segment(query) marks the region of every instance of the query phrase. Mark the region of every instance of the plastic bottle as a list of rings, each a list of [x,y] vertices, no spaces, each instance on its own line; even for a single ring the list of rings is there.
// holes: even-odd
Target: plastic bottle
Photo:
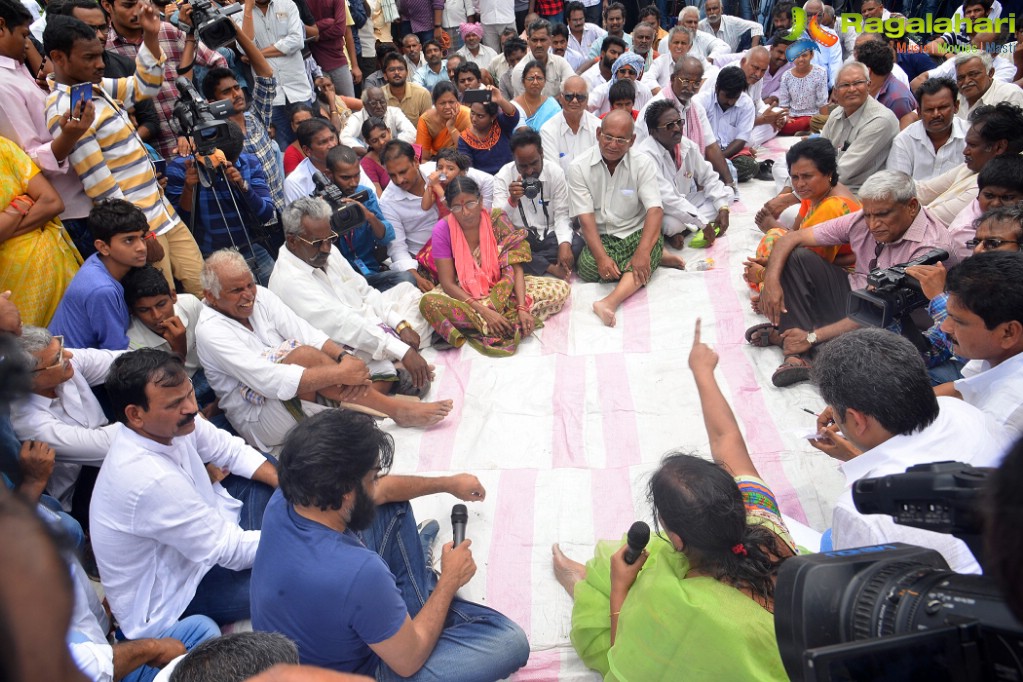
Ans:
[[[709,270],[714,268],[715,262],[713,258],[704,258],[687,263],[685,269],[687,271],[692,271],[697,272]]]

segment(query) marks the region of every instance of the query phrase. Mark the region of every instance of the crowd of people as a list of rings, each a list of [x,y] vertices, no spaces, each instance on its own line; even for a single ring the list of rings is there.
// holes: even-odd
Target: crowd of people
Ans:
[[[0,588],[0,633],[19,654],[10,679],[197,680],[256,679],[488,680],[505,678],[526,664],[530,648],[522,628],[497,611],[456,596],[477,570],[468,541],[435,549],[438,522],[416,523],[409,500],[442,493],[472,504],[487,492],[472,473],[429,477],[388,474],[397,452],[376,419],[419,430],[451,416],[453,400],[429,400],[434,373],[426,348],[508,357],[565,307],[576,281],[606,285],[591,309],[603,325],[615,327],[619,306],[646,286],[658,286],[658,267],[686,269],[683,251],[710,247],[729,229],[742,182],[775,183],[775,195],[754,213],[763,237],[741,271],[760,322],[745,332],[750,345],[782,349],[775,387],[813,381],[825,402],[811,445],[839,461],[846,483],[820,547],[841,549],[898,540],[936,549],[956,572],[982,570],[963,542],[856,511],[849,489],[857,480],[955,456],[977,466],[997,466],[1023,430],[1023,46],[1016,35],[981,30],[1003,10],[996,0],[963,0],[961,30],[915,42],[838,29],[836,12],[858,10],[866,18],[913,17],[930,7],[804,2],[817,42],[792,34],[793,4],[699,0],[672,17],[658,4],[548,0],[244,0],[207,7],[141,0],[0,0],[0,343],[0,365],[25,369],[27,386],[5,385],[0,448],[0,522],[23,541],[23,563],[52,584],[39,636],[33,655],[10,633],[18,597]],[[659,532],[637,562],[626,562],[621,542],[601,543],[585,565],[553,548],[553,574],[574,600],[570,640],[584,663],[611,679],[785,679],[773,628],[774,583],[780,563],[799,553],[768,483],[760,476],[714,373],[718,361],[696,323],[689,364],[701,401],[713,462],[680,452],[668,455],[649,481],[649,499]],[[871,325],[848,302],[865,289],[880,311]],[[60,570],[38,522],[63,539]],[[766,157],[764,143],[786,136],[784,160]],[[224,634],[245,620],[256,632]]]

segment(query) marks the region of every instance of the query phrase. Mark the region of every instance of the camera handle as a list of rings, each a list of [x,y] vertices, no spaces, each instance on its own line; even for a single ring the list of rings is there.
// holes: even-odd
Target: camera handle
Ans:
[[[928,353],[931,349],[931,345],[923,335],[912,319],[909,312],[899,318],[899,322],[902,336],[907,339],[923,354]]]
[[[539,196],[545,219],[545,228],[542,236],[540,239],[541,242],[545,241],[550,229],[550,219],[547,205],[544,200],[543,185],[541,184]],[[528,232],[531,228],[523,208],[523,200],[527,198],[523,195],[518,202],[518,207],[523,223],[524,228]],[[530,200],[535,204],[535,198]]]
[[[219,157],[215,155],[201,157],[195,156],[195,162],[200,181],[196,190],[201,186],[212,190],[214,200],[219,214],[227,229],[227,234],[233,249],[241,251],[232,234],[231,226],[228,221],[215,186],[217,181],[222,179],[228,190],[235,213],[242,222],[242,213],[224,167],[226,160],[221,163],[223,156],[221,152]],[[247,227],[243,221],[241,225],[249,255],[245,259],[254,275],[257,271],[253,244],[249,236]],[[193,190],[192,205],[189,224],[194,236],[194,228],[198,196],[198,191]]]

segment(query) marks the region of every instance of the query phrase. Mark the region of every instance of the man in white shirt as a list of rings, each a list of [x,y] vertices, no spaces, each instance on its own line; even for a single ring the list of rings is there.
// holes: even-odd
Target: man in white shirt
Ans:
[[[570,163],[582,153],[591,148],[601,121],[587,110],[588,92],[587,82],[581,77],[573,76],[563,83],[559,99],[563,110],[546,122],[540,130],[545,160],[546,164],[557,164],[567,174]]]
[[[433,228],[439,219],[436,203],[427,210],[422,210],[422,198],[428,189],[412,145],[399,141],[392,141],[386,145],[381,155],[381,161],[392,179],[381,195],[381,209],[385,218],[393,226],[395,238],[388,246],[388,254],[391,260],[391,269],[397,271],[408,271],[415,277],[420,290],[424,293],[433,289],[433,284],[419,274],[416,256],[432,235]]]
[[[628,49],[623,40],[609,35],[603,39],[596,62],[581,71],[580,75],[587,82],[590,92],[610,81],[613,75],[612,69],[615,61]]]
[[[993,105],[1003,101],[1023,108],[1023,89],[1011,82],[1003,82],[996,79],[991,55],[985,52],[970,52],[954,57],[955,78],[960,87],[960,104],[957,115],[967,121],[973,110],[982,105]]]
[[[416,129],[410,122],[399,107],[388,105],[384,91],[377,87],[366,88],[363,94],[364,108],[350,116],[341,134],[340,139],[341,144],[351,147],[361,156],[365,155],[368,150],[367,144],[362,137],[362,127],[365,121],[371,117],[382,118],[390,130],[393,139],[402,140],[411,143],[415,143]]]
[[[288,105],[300,103],[308,103],[314,98],[309,79],[306,73],[302,50],[305,44],[305,29],[300,18],[298,8],[292,0],[255,0],[255,12],[238,12],[232,18],[241,30],[246,30],[246,25],[254,27],[253,42],[265,54],[273,69],[277,84],[277,90],[273,105],[273,118],[276,128],[276,140],[283,151],[293,140],[288,113]]]
[[[1023,255],[1018,249],[1012,252],[996,251],[981,253],[967,259],[949,271],[945,288],[948,293],[947,316],[940,328],[951,338],[955,355],[969,360],[962,370],[963,378],[934,388],[937,395],[957,397],[978,408],[1007,428],[1017,437],[1023,434]]]
[[[422,45],[418,36],[414,33],[409,33],[404,36],[401,41],[401,51],[405,60],[409,74],[415,74],[417,70],[425,64],[422,54]]]
[[[585,282],[616,282],[611,294],[593,303],[593,310],[606,326],[616,326],[616,309],[626,300],[648,283],[653,272],[662,262],[671,267],[684,267],[682,260],[672,254],[663,254],[663,238],[660,233],[663,216],[661,195],[657,182],[655,165],[649,158],[630,149],[635,141],[632,116],[623,110],[613,110],[604,118],[598,131],[596,147],[582,154],[572,162],[568,173],[571,205],[570,215],[578,219],[586,246],[578,258],[578,274]]]
[[[685,7],[680,15],[680,26],[689,33],[691,46],[688,54],[698,59],[706,65],[712,63],[717,56],[733,52],[728,44],[708,33],[698,30],[699,12],[695,7]],[[658,46],[658,51],[663,54],[670,51],[670,35],[661,40]],[[684,14],[685,20],[681,19]]]
[[[394,388],[389,381],[374,384],[366,364],[297,315],[272,292],[256,285],[247,264],[235,250],[221,250],[208,257],[203,274],[206,303],[197,328],[198,354],[211,385],[220,397],[220,405],[237,431],[258,447],[267,451],[278,451],[300,418],[330,408],[321,403],[330,401],[367,409],[391,418],[400,426],[427,426],[442,420],[451,409],[451,401],[432,403],[400,400],[384,393]]]
[[[575,71],[565,59],[549,52],[551,41],[550,33],[551,27],[550,22],[543,20],[538,20],[527,28],[528,37],[527,42],[532,55],[532,59],[522,59],[512,71],[511,82],[515,96],[520,96],[524,91],[524,85],[522,80],[523,70],[526,64],[534,59],[544,66],[546,77],[546,83],[542,94],[547,97],[557,97],[560,92],[562,83],[569,78],[575,75]]]
[[[467,62],[474,63],[484,70],[498,54],[497,50],[481,43],[484,31],[483,27],[477,23],[463,23],[459,29],[465,45],[455,52]]]
[[[757,174],[758,165],[754,157],[747,151],[743,153],[752,137],[756,115],[756,109],[750,96],[745,93],[747,85],[746,75],[739,67],[729,66],[719,71],[713,92],[700,92],[693,99],[704,107],[718,144],[721,148],[723,156],[733,164],[736,170],[736,180],[743,183]]]
[[[918,181],[927,180],[955,168],[961,163],[967,128],[967,122],[956,115],[960,105],[958,99],[958,88],[954,81],[946,78],[933,78],[924,82],[916,92],[920,120],[908,126],[894,138],[885,167],[889,170],[898,170],[906,173]]]
[[[705,8],[706,18],[700,21],[698,25],[698,30],[710,34],[728,44],[732,53],[737,52],[746,47],[754,47],[760,44],[763,33],[763,28],[758,22],[745,20],[735,16],[722,14],[722,0],[706,0]]]
[[[669,87],[675,66],[679,59],[687,54],[692,46],[692,34],[681,25],[676,25],[668,34],[661,44],[662,49],[666,47],[668,51],[660,50],[660,55],[654,60],[649,69],[645,72],[642,80],[655,95],[659,93],[661,89]]]
[[[574,54],[580,63],[588,59],[591,51],[592,43],[598,43],[607,36],[607,32],[597,25],[586,21],[585,8],[581,2],[575,0],[565,4],[565,16],[569,33],[567,50]]]
[[[336,132],[327,121],[318,117],[301,122],[297,128],[298,140],[303,152],[306,156],[285,179],[284,188],[285,200],[290,203],[298,198],[312,195],[317,189],[313,177],[319,171],[326,179],[332,181],[333,173],[327,161],[327,154],[338,145],[338,137]],[[360,183],[375,193],[375,187],[360,165]]]
[[[277,483],[276,465],[246,444],[199,417],[194,392],[180,358],[156,349],[142,349],[119,356],[110,371],[105,388],[120,423],[96,482],[90,510],[91,539],[106,596],[124,634],[130,638],[159,636],[184,615],[204,614],[221,625],[249,618],[248,586],[251,566],[259,540],[262,512]],[[209,463],[234,474],[214,484],[204,464]]]
[[[505,0],[480,0],[474,4],[478,7],[479,21],[483,26],[484,33],[483,40],[484,44],[495,51],[499,50],[501,46],[500,39],[501,33],[508,28],[515,28],[515,17],[514,4]]]
[[[300,198],[286,208],[282,216],[286,244],[280,253],[268,288],[297,314],[338,342],[352,349],[370,368],[371,374],[396,381],[398,394],[421,395],[428,391],[432,370],[419,353],[420,346],[429,344],[431,327],[419,312],[420,291],[412,284],[403,281],[384,292],[375,290],[352,266],[333,243],[330,220],[333,210],[322,198]]]
[[[954,458],[976,466],[996,466],[1012,441],[1008,432],[980,410],[954,398],[934,396],[920,353],[907,339],[879,328],[864,328],[844,334],[821,347],[811,373],[828,408],[817,418],[820,431],[810,444],[841,461],[847,487],[837,501],[833,515],[833,546],[837,550],[889,542],[904,542],[933,549],[941,553],[953,571],[961,573],[980,573],[980,567],[964,543],[953,536],[897,525],[887,515],[862,515],[852,503],[851,486],[860,479],[904,472],[909,466]]]
[[[112,362],[122,352],[92,349],[65,350],[62,337],[55,337],[43,328],[25,325],[18,340],[26,363],[35,368],[32,374],[32,393],[11,405],[11,420],[18,439],[22,441],[32,440],[46,443],[56,451],[55,464],[46,489],[66,510],[70,512],[75,486],[83,466],[100,467],[106,457],[116,426],[110,425],[91,387],[102,385]]]
[[[506,165],[495,175],[495,208],[502,210],[515,227],[526,230],[533,260],[521,265],[527,274],[536,276],[549,275],[568,280],[574,267],[575,257],[572,250],[573,233],[569,220],[569,206],[567,182],[564,172],[557,163],[545,162],[541,135],[528,128],[519,128],[509,141],[514,160]]]
[[[658,100],[645,110],[646,122],[649,136],[638,145],[636,150],[649,156],[657,166],[657,178],[660,189],[664,214],[662,233],[673,248],[683,249],[685,235],[704,228],[709,223],[711,233],[718,224],[725,230],[729,225],[729,206],[733,196],[692,141],[684,137],[681,116],[672,104],[665,100]]]

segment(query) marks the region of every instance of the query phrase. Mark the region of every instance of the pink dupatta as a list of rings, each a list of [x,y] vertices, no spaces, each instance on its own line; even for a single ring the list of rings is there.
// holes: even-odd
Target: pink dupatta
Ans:
[[[498,247],[494,233],[491,218],[487,211],[482,210],[479,232],[480,265],[476,263],[463,232],[453,214],[447,216],[451,248],[459,286],[472,297],[477,299],[489,295],[491,288],[501,279],[501,269],[498,262]]]

